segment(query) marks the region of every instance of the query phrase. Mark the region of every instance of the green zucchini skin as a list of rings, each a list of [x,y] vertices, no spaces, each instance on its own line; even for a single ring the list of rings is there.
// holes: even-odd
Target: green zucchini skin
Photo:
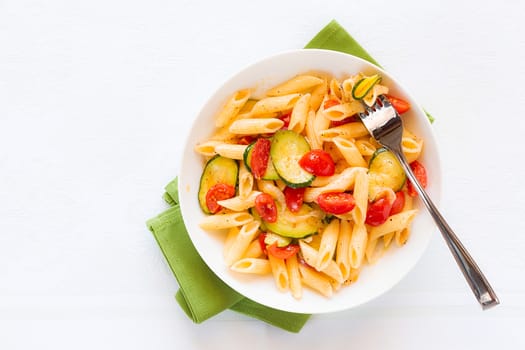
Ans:
[[[306,187],[310,185],[315,178],[315,176],[305,170],[299,165],[299,161],[303,155],[310,151],[311,148],[304,136],[290,130],[279,130],[273,135],[270,151],[270,155],[275,169],[281,180],[288,186],[294,188]]]
[[[376,74],[375,75],[368,77],[366,77],[360,80],[356,83],[352,89],[352,97],[357,100],[361,100],[362,99],[370,92],[374,85],[375,85],[381,81],[381,76],[380,76]]]
[[[369,177],[369,200],[375,200],[380,188],[385,187],[391,188],[395,192],[396,192],[402,189],[406,181],[406,175],[401,165],[393,153],[384,148],[380,148],[375,151],[370,160],[368,173]]]
[[[206,195],[211,187],[219,183],[223,183],[237,188],[239,166],[236,160],[216,155],[207,162],[201,175],[198,196],[199,204],[204,213],[211,214],[206,203]]]
[[[269,159],[267,168],[262,178],[262,179],[267,180],[279,180],[279,176],[276,171],[273,165],[273,163],[270,155],[270,159]],[[248,145],[243,154],[243,161],[245,165],[249,172],[252,172],[251,167],[251,159],[253,151],[253,148],[256,141],[255,141]]]

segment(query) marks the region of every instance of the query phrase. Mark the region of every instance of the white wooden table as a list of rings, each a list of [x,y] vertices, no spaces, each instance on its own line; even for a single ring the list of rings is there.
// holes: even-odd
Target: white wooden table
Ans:
[[[270,348],[453,349],[525,349],[525,260],[524,187],[525,169],[521,136],[525,134],[525,109],[522,96],[525,75],[524,2],[514,1],[484,2],[447,0],[436,3],[405,1],[268,1],[262,2],[209,1],[115,0],[70,1],[2,0],[0,10],[0,349],[266,349]],[[503,304],[482,313],[437,231],[425,256],[410,274],[391,291],[366,305],[339,313],[313,316],[299,334],[291,334],[229,310],[198,326],[189,321],[173,299],[177,285],[144,221],[162,210],[161,188],[179,172],[183,137],[202,104],[221,83],[240,68],[260,58],[284,50],[301,47],[334,17],[389,71],[397,77],[437,119],[434,126],[440,145],[443,174],[442,211],[491,281]]]

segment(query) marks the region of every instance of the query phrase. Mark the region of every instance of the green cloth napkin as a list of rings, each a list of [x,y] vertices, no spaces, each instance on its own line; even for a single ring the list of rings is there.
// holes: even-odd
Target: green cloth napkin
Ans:
[[[188,235],[183,222],[178,204],[177,178],[166,186],[163,198],[171,207],[159,215],[147,221],[147,226],[153,234],[180,287],[175,297],[180,306],[194,322],[200,323],[228,308],[263,321],[291,332],[299,332],[311,315],[286,312],[264,306],[244,297],[230,288],[223,282],[208,268],[195,249]],[[362,58],[374,64],[380,66],[336,21],[332,19],[304,48],[314,48],[335,50],[351,54]]]
[[[147,221],[147,226],[153,234],[160,248],[179,284],[180,288],[175,297],[180,306],[194,322],[200,323],[228,308],[258,319],[291,332],[299,332],[311,315],[287,312],[264,306],[244,297],[230,288],[211,271],[204,262],[194,247],[185,228],[178,203],[177,177],[165,187],[164,199],[171,207],[157,216]]]

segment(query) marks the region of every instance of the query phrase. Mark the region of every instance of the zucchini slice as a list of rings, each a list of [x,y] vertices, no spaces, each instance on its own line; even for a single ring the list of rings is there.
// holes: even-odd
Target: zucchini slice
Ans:
[[[366,77],[360,80],[356,83],[352,89],[352,97],[357,100],[360,100],[364,98],[373,87],[376,84],[380,81],[381,81],[381,76],[377,74],[368,77]]]
[[[273,163],[271,159],[271,154],[268,163],[267,168],[262,178],[262,179],[267,180],[278,180],[279,176],[273,165]],[[256,141],[255,141],[248,145],[244,152],[243,156],[243,160],[245,165],[247,169],[251,172],[251,159],[253,151],[253,147]]]
[[[387,187],[396,192],[402,189],[406,180],[406,175],[401,165],[393,153],[384,148],[380,148],[375,151],[370,161],[368,173],[369,177],[369,198],[371,201],[375,200],[377,195],[382,188]]]
[[[320,218],[316,215],[308,215],[314,210],[309,204],[303,204],[297,213],[293,213],[286,208],[285,210],[281,210],[280,206],[276,203],[278,210],[278,214],[276,222],[272,223],[263,221],[254,209],[252,212],[256,220],[263,222],[265,227],[269,231],[282,236],[284,240],[285,237],[292,238],[302,238],[318,232],[319,228],[322,224],[322,218]],[[285,242],[281,242],[282,245]]]
[[[279,176],[287,186],[294,188],[307,187],[314,180],[315,176],[305,170],[298,164],[303,155],[310,151],[310,146],[304,136],[290,130],[279,130],[273,135],[270,151],[270,156],[272,160],[274,168]]]
[[[284,247],[288,245],[292,242],[292,238],[288,237],[285,237],[272,232],[268,232],[265,237],[264,242],[266,245],[271,245],[275,243],[277,244],[277,247]]]
[[[200,184],[198,195],[199,204],[204,213],[211,214],[211,213],[206,204],[206,196],[210,188],[219,183],[222,183],[236,187],[238,179],[238,171],[239,167],[237,162],[235,160],[218,155],[216,155],[207,162],[201,175]]]

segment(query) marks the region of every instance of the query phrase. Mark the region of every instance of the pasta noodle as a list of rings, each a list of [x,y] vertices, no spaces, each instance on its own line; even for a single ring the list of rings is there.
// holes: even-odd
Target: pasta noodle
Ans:
[[[229,266],[241,258],[256,235],[258,231],[259,225],[259,221],[251,221],[243,226],[232,240],[232,242],[225,253],[225,263]]]
[[[341,289],[356,282],[365,269],[379,260],[388,249],[399,249],[410,239],[412,222],[417,214],[409,188],[403,177],[395,187],[390,181],[393,174],[373,174],[371,164],[383,150],[355,115],[375,102],[378,96],[388,93],[388,87],[377,81],[361,96],[354,98],[353,89],[361,79],[368,78],[362,72],[341,78],[312,72],[298,75],[272,87],[256,98],[255,89],[243,89],[232,94],[215,116],[215,129],[210,137],[194,146],[195,151],[206,161],[221,157],[235,166],[231,173],[217,173],[213,179],[201,178],[201,186],[210,186],[204,194],[199,191],[199,203],[206,214],[199,225],[203,230],[224,232],[224,262],[233,272],[254,275],[272,275],[277,290],[291,293],[294,299],[301,300],[306,287],[322,296],[331,297]],[[296,152],[300,142],[285,145],[285,167],[272,146],[281,129],[300,137],[306,145],[305,151],[298,156]],[[423,140],[404,129],[401,146],[408,162],[416,162],[423,153]],[[312,170],[302,163],[306,153],[328,158],[330,162]],[[378,222],[372,221],[374,206],[382,202],[384,215]],[[326,202],[326,198],[339,198],[340,202]],[[290,175],[298,175],[301,181],[290,180]],[[257,148],[259,144],[269,145],[270,149]]]
[[[253,119],[244,119],[235,121],[230,125],[229,130],[232,134],[253,135],[269,133],[272,133],[278,130],[284,125],[283,121],[277,118],[255,118]]]
[[[305,126],[308,115],[311,96],[310,94],[306,94],[301,96],[294,107],[292,111],[289,124],[288,129],[300,133],[302,132]]]
[[[300,272],[299,267],[299,263],[296,255],[293,256],[285,260],[289,282],[290,288],[292,295],[295,299],[302,299],[302,289]]]
[[[271,273],[271,268],[270,263],[267,259],[255,258],[244,258],[235,262],[231,267],[232,270],[238,272],[242,273],[259,274],[266,274]]]
[[[222,127],[226,125],[237,115],[249,98],[252,92],[248,89],[235,92],[233,96],[228,100],[226,104],[215,118],[215,123],[216,127]]]
[[[289,286],[289,280],[288,273],[284,259],[280,259],[270,254],[268,257],[275,283],[279,291],[284,292],[288,290]]]
[[[302,94],[294,93],[292,94],[284,95],[280,96],[263,98],[256,103],[253,107],[251,111],[252,116],[264,115],[270,113],[286,111],[292,109],[299,98]]]
[[[310,75],[299,75],[267,91],[266,94],[268,96],[279,96],[296,93],[303,92],[308,90],[314,87],[324,83],[323,79],[316,76]]]

